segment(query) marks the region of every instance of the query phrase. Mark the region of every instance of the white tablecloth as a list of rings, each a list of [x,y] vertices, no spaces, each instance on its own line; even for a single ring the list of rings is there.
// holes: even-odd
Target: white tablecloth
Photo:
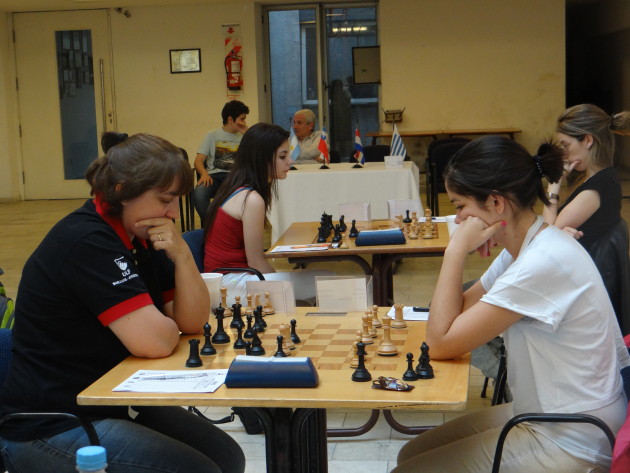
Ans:
[[[339,217],[339,203],[370,202],[372,219],[388,219],[388,199],[419,199],[419,171],[415,163],[406,160],[401,168],[386,168],[384,162],[367,162],[362,170],[353,168],[351,163],[342,163],[330,164],[330,170],[320,170],[320,164],[304,164],[297,166],[298,170],[290,171],[287,179],[278,181],[278,199],[274,201],[268,217],[272,227],[272,243],[276,241],[293,222],[319,222],[323,213],[331,214],[335,222]]]

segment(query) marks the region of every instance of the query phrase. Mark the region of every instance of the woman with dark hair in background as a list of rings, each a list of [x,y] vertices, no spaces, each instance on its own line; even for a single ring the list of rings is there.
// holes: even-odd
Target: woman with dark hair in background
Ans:
[[[243,137],[235,158],[234,166],[213,200],[208,212],[205,229],[204,268],[208,272],[221,267],[240,268],[253,268],[264,274],[266,280],[287,280],[294,283],[295,297],[299,300],[308,300],[315,296],[315,276],[333,274],[322,270],[305,270],[277,273],[264,255],[265,218],[276,192],[277,180],[286,178],[293,162],[289,154],[288,132],[277,125],[265,123],[259,123],[249,128]],[[246,281],[258,278],[247,273],[233,272],[223,275],[222,283],[227,289],[229,306],[238,294],[244,302],[246,295]]]
[[[145,134],[132,135],[107,133],[101,142],[106,153],[91,164],[86,175],[94,198],[56,224],[25,264],[19,287],[13,338],[13,358],[0,397],[1,414],[26,411],[37,412],[61,411],[79,415],[92,423],[107,453],[108,471],[112,473],[160,472],[202,473],[243,472],[245,461],[241,449],[231,437],[206,421],[180,407],[127,407],[77,406],[76,398],[78,394],[130,355],[153,358],[169,356],[177,345],[180,333],[199,333],[209,317],[209,295],[188,247],[172,221],[179,216],[178,199],[193,187],[191,167],[182,157],[179,148],[161,138]],[[19,420],[5,424],[0,433],[3,460],[9,471],[72,473],[76,471],[75,454],[77,449],[88,444],[84,430],[68,420]]]
[[[490,472],[498,435],[505,423],[515,415],[530,412],[587,413],[602,419],[616,433],[625,418],[627,401],[623,392],[620,369],[630,363],[609,299],[592,259],[569,234],[545,223],[533,210],[537,200],[548,203],[541,179],[557,182],[563,170],[561,150],[551,145],[543,146],[533,158],[519,143],[503,137],[488,136],[469,143],[453,157],[445,173],[446,191],[457,210],[458,230],[452,236],[446,251],[431,306],[426,337],[433,359],[449,359],[461,356],[503,334],[507,351],[507,373],[514,402],[495,406],[452,420],[408,442],[399,453],[398,466],[392,473],[427,472]],[[593,426],[581,424],[526,424],[512,430],[505,443],[501,471],[527,473],[608,471],[611,454],[607,438]],[[484,256],[495,243],[505,247],[477,283],[462,292],[462,276],[467,255],[476,249]]]

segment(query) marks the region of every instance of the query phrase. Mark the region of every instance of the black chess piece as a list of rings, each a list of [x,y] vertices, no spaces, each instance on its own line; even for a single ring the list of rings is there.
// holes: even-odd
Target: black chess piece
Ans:
[[[336,242],[340,242],[342,238],[339,224],[336,224],[334,228],[334,235],[331,241],[334,243]]]
[[[234,343],[233,346],[234,349],[242,349],[246,348],[247,344],[243,337],[243,326],[238,326],[237,329],[237,338]]]
[[[245,350],[245,354],[249,356],[251,353],[251,342],[249,341],[246,342]]]
[[[412,220],[409,216],[410,211],[408,210],[406,210],[406,217],[401,221],[404,223],[411,223],[412,221]]]
[[[185,367],[199,367],[203,365],[202,361],[199,355],[199,347],[200,339],[189,339],[190,348],[189,357],[186,362]]]
[[[264,328],[267,328],[267,323],[265,320],[265,314],[262,305],[258,305],[256,308],[260,314],[260,319],[262,324]]]
[[[407,364],[407,369],[401,378],[405,381],[414,381],[418,379],[418,374],[414,371],[413,366],[413,355],[410,351],[406,356],[408,365]]]
[[[260,305],[261,310],[257,309],[259,308],[254,309],[253,313],[254,321],[253,330],[258,332],[259,333],[264,333],[265,329],[264,322],[262,318],[262,308]]]
[[[201,350],[201,355],[213,355],[218,353],[212,344],[211,339],[211,328],[209,323],[205,323],[203,328],[204,334],[205,343]]]
[[[265,355],[265,351],[262,345],[262,340],[258,337],[258,333],[256,329],[254,329],[253,332],[253,338],[251,344],[250,350],[249,351],[249,355],[256,356],[261,356]]]
[[[246,318],[247,322],[247,326],[242,338],[249,339],[253,338],[254,333],[253,332],[252,323],[252,319],[253,319],[252,315],[247,315]]]
[[[277,357],[287,357],[287,355],[283,350],[283,336],[278,334],[277,339],[277,350],[275,354],[272,356]]]
[[[339,224],[340,230],[341,232],[345,232],[347,230],[347,226],[345,222],[345,216],[343,215],[341,215],[339,219]]]
[[[239,325],[242,329],[244,327],[244,323],[242,319],[241,306],[242,308],[241,304],[233,304],[232,307],[232,320],[230,324],[230,328],[235,329],[239,327]]]
[[[434,378],[434,374],[432,366],[430,364],[429,348],[425,341],[421,346],[421,354],[419,358],[419,362],[415,369],[416,374],[418,375],[418,379],[430,379]]]
[[[295,344],[300,344],[301,340],[299,336],[297,335],[296,331],[296,327],[297,323],[296,319],[292,319],[290,322],[291,327],[291,331],[290,333],[292,342]]]
[[[359,233],[356,227],[356,220],[354,219],[353,218],[350,231],[348,236],[351,238],[355,238],[357,237]]]
[[[323,243],[327,241],[326,230],[324,226],[322,224],[319,228],[318,226],[318,234],[317,243]]]
[[[229,343],[230,339],[229,335],[225,331],[223,325],[224,313],[225,309],[220,306],[214,310],[217,322],[217,329],[215,333],[211,339],[213,343],[218,344],[222,344]]]
[[[365,357],[366,353],[365,348],[365,344],[362,342],[358,342],[357,345],[358,367],[355,370],[351,377],[352,381],[359,382],[366,382],[372,379],[371,375],[365,367]]]

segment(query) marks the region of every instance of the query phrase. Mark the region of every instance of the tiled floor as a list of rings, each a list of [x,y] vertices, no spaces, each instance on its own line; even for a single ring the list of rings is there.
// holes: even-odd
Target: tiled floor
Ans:
[[[80,205],[82,201],[36,201],[9,203],[0,203],[0,266],[7,273],[0,278],[5,285],[9,294],[15,296],[23,264],[45,234],[56,221]],[[330,438],[328,446],[329,470],[332,473],[341,472],[388,473],[395,465],[398,451],[409,437],[392,430],[381,415],[375,427],[363,436],[351,438]],[[407,305],[427,305],[430,301],[441,264],[441,257],[405,259],[398,267],[394,277],[395,301]],[[248,458],[247,471],[251,473],[265,472],[264,435],[247,435],[239,421],[223,425],[225,429],[239,441]],[[462,414],[461,412],[434,412],[398,411],[394,414],[399,423],[410,425],[436,425]],[[356,427],[363,424],[369,416],[370,411],[353,411],[329,410],[328,415],[329,427]],[[479,398],[484,377],[473,367],[470,379],[468,411],[473,411],[489,405],[489,400]],[[487,266],[492,258],[482,259],[473,254],[468,260],[464,280],[477,278]],[[350,263],[334,263],[331,268],[339,274],[360,274],[358,267]],[[207,409],[207,414],[212,418],[223,418],[230,410],[226,408]],[[443,214],[453,213],[451,204],[441,195],[440,206]],[[273,265],[279,270],[291,270],[291,266],[285,261],[276,260]],[[625,219],[630,222],[630,204],[624,199],[622,212]],[[625,195],[630,193],[630,183],[624,182]],[[316,263],[312,267],[324,267],[323,263]]]

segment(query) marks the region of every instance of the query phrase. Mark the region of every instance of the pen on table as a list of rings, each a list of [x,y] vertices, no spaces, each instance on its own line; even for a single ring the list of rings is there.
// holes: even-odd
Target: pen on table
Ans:
[[[136,377],[136,379],[145,380],[162,380],[185,379],[189,379],[206,377],[209,376],[205,373],[195,374],[190,373],[192,374],[174,375],[158,374],[144,375],[140,375]]]

